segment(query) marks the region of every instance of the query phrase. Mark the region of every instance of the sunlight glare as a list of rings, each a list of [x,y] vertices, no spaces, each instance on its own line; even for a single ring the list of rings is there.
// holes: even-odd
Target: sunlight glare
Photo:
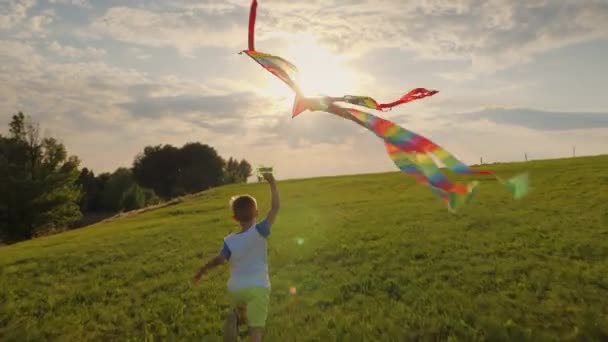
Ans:
[[[330,50],[321,46],[311,34],[299,33],[291,36],[285,54],[279,56],[283,56],[288,60],[296,65],[299,71],[299,77],[296,81],[305,95],[310,96],[324,95],[333,96],[339,96],[348,94],[354,90],[356,81],[354,76],[354,72],[345,66],[344,58],[331,52]],[[273,78],[267,85],[268,92],[274,96],[293,98],[293,92],[279,80]]]

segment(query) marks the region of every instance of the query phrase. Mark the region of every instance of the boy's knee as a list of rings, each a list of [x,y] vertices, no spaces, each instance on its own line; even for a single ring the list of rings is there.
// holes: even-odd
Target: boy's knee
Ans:
[[[250,337],[252,342],[262,342],[263,338],[263,333],[264,329],[259,327],[250,327]]]

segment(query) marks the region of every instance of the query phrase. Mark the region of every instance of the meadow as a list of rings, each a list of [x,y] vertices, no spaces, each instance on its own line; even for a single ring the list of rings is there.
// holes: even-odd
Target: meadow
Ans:
[[[266,341],[341,341],[478,340],[501,341],[608,340],[608,156],[488,165],[500,175],[508,176],[528,170],[531,180],[531,194],[517,202],[493,179],[474,177],[480,181],[479,195],[464,210],[452,215],[427,189],[400,173],[332,177],[278,182],[283,206],[268,243],[272,287]],[[182,199],[171,205],[141,213],[127,214],[89,227],[0,248],[0,341],[153,341],[158,340],[219,341],[228,299],[224,289],[228,278],[227,266],[213,273],[195,288],[190,281],[198,267],[221,249],[223,237],[235,229],[227,203],[233,194],[250,193],[257,198],[263,213],[269,205],[269,193],[265,183],[221,187]],[[295,296],[288,292],[291,286],[297,289]]]

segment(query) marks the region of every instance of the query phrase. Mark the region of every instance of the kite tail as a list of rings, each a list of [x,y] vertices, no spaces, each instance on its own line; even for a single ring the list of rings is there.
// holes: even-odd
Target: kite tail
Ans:
[[[292,108],[292,118],[297,116],[307,109],[306,104],[300,96],[296,94]]]
[[[255,26],[257,10],[257,0],[252,0],[250,11],[249,23],[248,40],[248,50],[251,51],[255,51],[255,45],[254,41],[255,31]]]
[[[425,137],[417,134],[401,127],[387,120],[378,117],[374,125],[381,131],[391,133],[394,138],[394,142],[397,147],[406,151],[411,150],[422,152],[433,155],[446,167],[453,172],[459,174],[463,174],[492,176],[504,186],[512,195],[514,199],[518,200],[526,196],[529,191],[529,178],[526,173],[517,175],[505,181],[500,177],[490,170],[474,169],[462,162],[442,147]],[[471,182],[466,186],[470,189]],[[427,156],[421,158],[426,159]],[[463,193],[462,191],[457,193]]]
[[[414,176],[417,182],[425,185],[448,206],[448,209],[453,212],[459,209],[469,202],[475,194],[478,182],[474,181],[467,184],[456,184],[452,183],[442,174],[437,166],[432,163],[431,159],[420,158],[416,153],[406,152],[402,150],[396,145],[386,142],[385,145],[389,156],[397,167],[404,173]],[[421,159],[426,160],[425,164],[417,164]]]
[[[499,180],[507,189],[512,195],[515,200],[521,199],[527,195],[530,191],[529,186],[529,177],[528,173],[521,173],[509,179],[505,182],[498,178]]]
[[[400,98],[400,99],[393,102],[382,104],[377,104],[380,110],[390,109],[396,106],[409,102],[420,99],[437,94],[439,92],[436,90],[430,90],[423,88],[415,88]]]
[[[340,98],[332,98],[336,101],[343,102],[355,105],[364,107],[375,110],[380,110],[382,111],[387,110],[399,105],[424,98],[424,97],[433,96],[439,92],[435,90],[430,90],[423,88],[417,88],[412,90],[397,100],[389,103],[385,103],[381,104],[374,99],[368,96],[361,96],[347,95]]]
[[[432,156],[436,157],[443,164],[455,173],[489,175],[494,177],[507,187],[515,199],[520,199],[528,193],[528,180],[526,175],[519,175],[505,182],[490,171],[473,169],[460,161],[444,149],[427,138],[401,127],[390,121],[356,109],[342,107],[334,103],[325,103],[318,106],[317,110],[323,110],[350,120],[370,130],[385,141],[388,154],[399,169],[406,173],[414,176],[419,183],[425,184],[447,204],[450,210],[456,210],[470,201],[474,196],[479,184],[475,181],[464,184],[451,182],[442,172]]]
[[[459,174],[474,174],[492,176],[504,186],[512,195],[514,199],[518,200],[526,196],[529,191],[529,178],[527,173],[519,174],[511,178],[504,180],[493,172],[488,170],[482,170],[474,169],[460,161],[454,156],[443,148],[433,143],[435,147],[431,153],[439,159],[443,165],[452,171]]]

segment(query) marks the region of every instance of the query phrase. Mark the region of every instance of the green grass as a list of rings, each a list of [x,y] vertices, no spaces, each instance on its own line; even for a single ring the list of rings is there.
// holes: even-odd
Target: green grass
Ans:
[[[608,340],[608,156],[494,165],[490,168],[507,177],[525,170],[530,171],[532,192],[523,200],[515,201],[493,180],[481,178],[479,193],[472,203],[457,214],[452,214],[422,186],[416,185],[407,176],[397,173],[327,178],[281,182],[282,210],[269,242],[272,291],[267,330],[268,341],[451,340],[534,340]],[[189,282],[197,267],[221,248],[222,238],[234,229],[227,206],[230,195],[247,192],[257,197],[263,212],[268,206],[268,192],[265,184],[221,187],[189,198],[181,203],[54,236],[0,248],[0,341],[54,340],[63,341],[188,340],[218,341],[228,301],[225,289],[228,273],[224,267],[194,289]],[[294,297],[287,292],[292,285],[299,291]]]

